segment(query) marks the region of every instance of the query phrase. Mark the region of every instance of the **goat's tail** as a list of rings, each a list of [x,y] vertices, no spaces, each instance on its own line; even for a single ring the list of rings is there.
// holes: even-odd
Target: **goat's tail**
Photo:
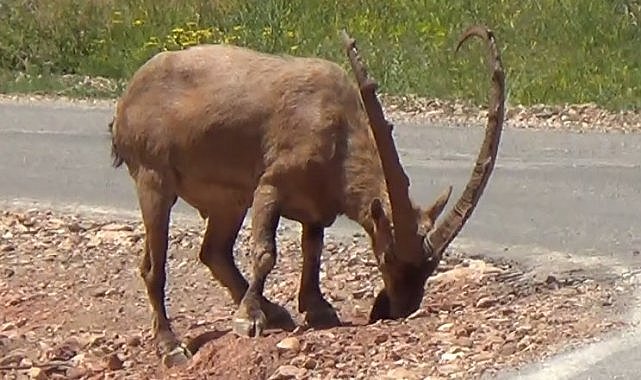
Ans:
[[[111,141],[111,149],[112,165],[115,169],[116,168],[120,167],[124,162],[124,160],[118,151],[118,148],[115,143],[114,134],[114,129],[115,117],[108,125]]]

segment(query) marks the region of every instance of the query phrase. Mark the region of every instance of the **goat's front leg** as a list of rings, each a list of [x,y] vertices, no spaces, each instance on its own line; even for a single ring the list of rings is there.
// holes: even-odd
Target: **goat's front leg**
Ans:
[[[303,266],[300,285],[298,301],[298,308],[300,312],[305,312],[305,320],[308,325],[318,328],[331,327],[337,326],[341,324],[336,312],[329,302],[324,298],[321,292],[319,282],[319,274],[321,262],[321,256],[323,247],[324,227],[316,225],[303,224],[302,235]]]
[[[276,249],[276,232],[280,216],[280,209],[278,201],[278,193],[276,187],[269,185],[260,185],[254,193],[252,220],[252,248],[253,264],[252,277],[248,288],[241,302],[234,318],[234,330],[237,334],[245,336],[260,336],[265,328],[267,323],[266,312],[270,320],[270,325],[279,319],[291,321],[291,317],[286,309],[277,306],[266,302],[263,296],[264,286],[268,275],[275,266],[277,254]]]

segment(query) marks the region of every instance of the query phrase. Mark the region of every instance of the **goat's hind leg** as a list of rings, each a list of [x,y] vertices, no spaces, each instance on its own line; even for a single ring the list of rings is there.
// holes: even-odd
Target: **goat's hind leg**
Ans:
[[[170,212],[176,200],[176,196],[157,172],[140,168],[136,174],[136,188],[145,231],[144,252],[140,267],[140,273],[145,283],[149,301],[152,311],[152,333],[154,338],[156,350],[165,365],[169,367],[185,362],[191,355],[187,349],[181,344],[173,332],[167,314],[165,303],[166,265]]]

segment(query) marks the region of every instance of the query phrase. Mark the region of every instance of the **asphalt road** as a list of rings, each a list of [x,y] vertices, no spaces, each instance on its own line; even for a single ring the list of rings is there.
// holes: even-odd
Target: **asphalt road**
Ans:
[[[495,172],[474,214],[455,242],[455,246],[485,254],[500,254],[554,270],[562,270],[580,266],[605,273],[615,273],[640,267],[640,257],[632,253],[641,249],[641,135],[610,135],[520,130],[505,128]],[[0,201],[6,202],[35,200],[56,205],[73,205],[137,212],[133,186],[125,169],[115,170],[110,166],[109,141],[106,126],[111,117],[112,109],[65,106],[0,104]],[[395,130],[397,144],[412,183],[411,192],[418,203],[428,203],[445,185],[454,184],[456,198],[469,176],[484,132],[478,128],[398,125]],[[641,339],[634,330],[606,341],[534,366],[518,373],[507,373],[508,378],[619,379],[636,379],[641,373]],[[354,223],[341,219],[329,230],[338,234],[359,231]],[[195,211],[180,203],[175,209],[177,213],[197,217]]]

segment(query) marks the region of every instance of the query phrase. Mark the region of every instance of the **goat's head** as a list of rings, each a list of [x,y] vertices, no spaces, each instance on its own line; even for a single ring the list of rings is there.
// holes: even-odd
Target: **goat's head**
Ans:
[[[476,25],[469,28],[461,35],[456,50],[471,36],[477,36],[488,42],[492,86],[486,134],[471,176],[461,196],[442,222],[437,225],[436,221],[448,202],[452,189],[451,185],[427,208],[416,207],[408,197],[409,180],[402,167],[393,141],[392,126],[385,118],[376,94],[377,83],[369,78],[354,41],[344,30],[342,34],[344,44],[360,89],[362,101],[369,120],[381,160],[391,208],[391,215],[387,215],[380,199],[374,199],[370,206],[373,229],[372,244],[384,282],[384,288],[376,297],[370,316],[370,322],[382,319],[406,317],[418,309],[423,298],[425,282],[435,270],[445,249],[456,236],[472,213],[478,202],[493,170],[503,125],[505,96],[505,76],[493,33],[485,27]]]

